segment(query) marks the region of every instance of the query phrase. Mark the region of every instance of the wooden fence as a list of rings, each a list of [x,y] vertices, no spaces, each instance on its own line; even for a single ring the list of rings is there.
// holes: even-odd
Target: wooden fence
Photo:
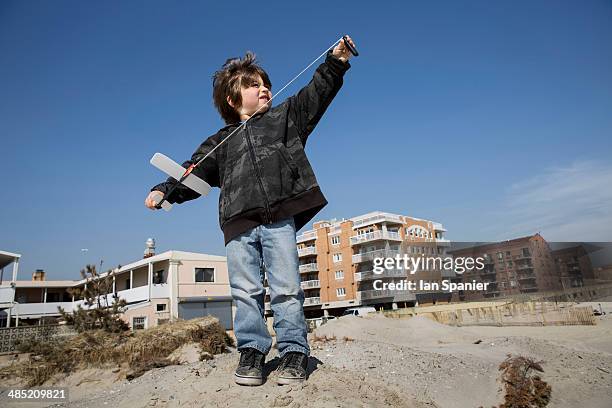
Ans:
[[[597,320],[593,313],[592,307],[576,307],[570,302],[535,302],[513,303],[498,303],[488,306],[480,302],[477,307],[469,307],[469,303],[452,310],[447,304],[444,308],[425,307],[422,311],[417,308],[390,311],[384,314],[389,317],[399,318],[420,315],[430,318],[440,323],[455,326],[476,326],[480,325],[491,326],[541,326],[564,325],[596,325]]]

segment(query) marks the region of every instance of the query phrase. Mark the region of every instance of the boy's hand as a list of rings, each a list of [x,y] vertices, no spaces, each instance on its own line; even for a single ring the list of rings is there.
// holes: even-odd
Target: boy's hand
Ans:
[[[333,55],[339,59],[344,62],[347,62],[348,60],[352,55],[348,48],[344,43],[344,40],[341,40],[338,44],[332,51],[332,55]],[[346,37],[348,40],[349,44],[355,48],[357,48],[356,47],[350,36],[347,35]]]
[[[151,191],[145,200],[145,206],[150,209],[154,210],[158,209],[156,207],[156,203],[157,203],[163,198],[164,194],[162,192],[154,190],[155,191]]]

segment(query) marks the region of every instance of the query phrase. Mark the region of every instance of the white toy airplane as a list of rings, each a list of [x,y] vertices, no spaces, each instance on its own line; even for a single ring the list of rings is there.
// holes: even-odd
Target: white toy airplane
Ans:
[[[211,191],[211,186],[203,180],[191,173],[197,164],[194,164],[186,169],[168,157],[161,153],[155,153],[150,161],[151,164],[175,179],[180,183],[188,187],[203,196],[205,196]],[[172,192],[176,186],[169,190],[160,201],[156,203],[156,208],[162,208],[169,212],[172,206],[166,199]]]

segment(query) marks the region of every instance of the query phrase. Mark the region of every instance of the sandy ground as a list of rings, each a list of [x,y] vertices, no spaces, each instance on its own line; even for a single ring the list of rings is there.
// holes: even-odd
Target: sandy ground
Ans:
[[[235,350],[205,362],[197,362],[197,349],[189,345],[176,352],[185,363],[151,371],[131,382],[116,378],[121,374],[106,370],[85,370],[60,381],[56,386],[70,386],[70,402],[54,406],[79,407],[180,407],[243,407],[248,406],[281,407],[471,407],[498,405],[503,400],[498,367],[508,354],[528,356],[543,362],[543,379],[552,386],[552,407],[610,407],[612,399],[612,303],[601,303],[607,314],[598,318],[598,326],[516,327],[451,327],[438,324],[426,318],[392,319],[376,316],[364,318],[349,316],[332,321],[316,330],[317,336],[336,336],[336,341],[312,342],[308,381],[300,386],[276,386],[274,369],[278,362],[273,353],[269,354],[266,369],[269,375],[266,383],[259,387],[242,387],[233,383],[233,373],[239,356]],[[25,407],[46,405],[18,403],[13,406]],[[342,340],[345,336],[353,340]]]

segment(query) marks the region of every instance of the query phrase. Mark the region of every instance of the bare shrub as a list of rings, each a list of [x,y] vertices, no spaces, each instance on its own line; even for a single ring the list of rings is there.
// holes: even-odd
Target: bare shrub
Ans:
[[[92,367],[125,367],[127,372],[126,378],[130,379],[138,377],[151,368],[160,367],[177,363],[168,359],[169,355],[184,344],[195,342],[199,344],[203,352],[214,354],[224,353],[231,340],[216,318],[205,317],[186,321],[182,320],[132,333],[128,332],[110,333],[101,329],[86,331],[69,338],[53,338],[41,341],[22,342],[17,346],[20,352],[30,353],[30,359],[18,365],[0,369],[0,377],[21,377],[30,387],[41,385],[57,374],[69,374],[81,368]]]
[[[540,362],[536,362],[530,358],[519,356],[508,355],[507,359],[500,364],[499,369],[502,373],[502,380],[504,384],[505,391],[504,402],[499,408],[539,408],[546,407],[550,401],[551,395],[551,386],[541,379],[541,377],[534,372],[544,372]]]

